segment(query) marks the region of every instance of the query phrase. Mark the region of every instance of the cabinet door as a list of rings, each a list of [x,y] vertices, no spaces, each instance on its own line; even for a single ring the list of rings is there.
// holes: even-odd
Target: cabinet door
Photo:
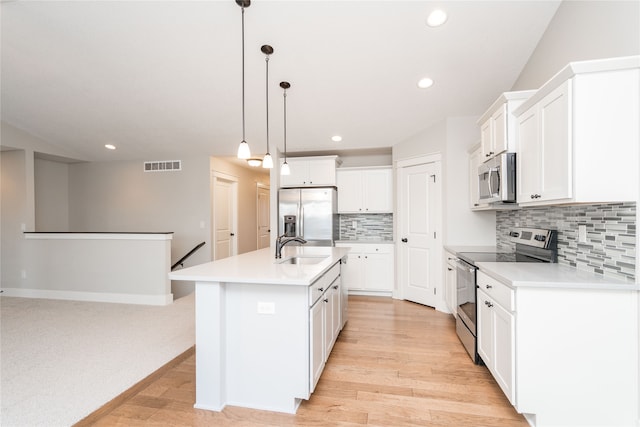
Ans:
[[[493,155],[496,155],[506,151],[508,147],[507,116],[507,105],[505,102],[492,116],[491,120],[493,128],[492,127],[493,150],[494,151]]]
[[[362,175],[361,171],[351,171],[353,170],[341,171],[339,170],[336,172],[337,176],[338,198],[338,213],[358,213],[362,211],[362,204],[363,196],[362,187],[363,189]]]
[[[470,205],[471,209],[475,209],[485,207],[488,205],[485,203],[480,203],[479,192],[478,169],[482,162],[482,148],[480,145],[476,150],[471,153],[469,157],[469,183]]]
[[[457,300],[457,275],[456,266],[450,262],[445,262],[445,298],[448,309],[456,316]],[[447,257],[450,257],[450,254],[446,254]]]
[[[306,185],[323,186],[336,186],[336,170],[335,165],[336,163],[334,159],[314,159],[308,161],[308,176]]]
[[[290,175],[282,175],[280,179],[281,179],[281,186],[296,186],[307,185],[308,183],[309,170],[308,161],[304,160],[300,160],[293,158],[288,158],[287,161],[290,167]]]
[[[358,290],[363,288],[363,281],[362,274],[364,257],[359,251],[354,252],[353,248],[347,257],[347,263],[342,266],[341,275],[342,273],[342,285],[351,290]]]
[[[494,357],[493,352],[494,339],[493,334],[493,319],[491,307],[488,304],[494,304],[492,299],[485,293],[478,288],[477,293],[477,346],[478,353],[488,368],[492,366]]]
[[[332,323],[333,319],[333,300],[331,294],[331,287],[323,296],[320,301],[323,305],[324,314],[323,337],[323,344],[324,358],[325,363],[328,358],[333,344],[333,337],[332,333],[333,329]]]
[[[393,291],[393,259],[391,254],[367,253],[363,253],[364,261],[364,279],[363,288],[367,290],[378,291]]]
[[[541,147],[541,163],[542,175],[540,192],[541,196],[540,201],[572,198],[572,148],[570,131],[571,115],[571,106],[570,97],[571,81],[569,80],[563,84],[540,101],[539,106],[539,124]]]
[[[517,200],[519,203],[532,202],[539,193],[540,183],[540,144],[538,140],[538,118],[536,106],[534,106],[518,117],[518,128],[517,129],[519,150],[516,157],[517,161]]]
[[[378,170],[371,170],[363,171],[363,180],[364,188],[362,192],[364,196],[363,204],[365,212],[376,213],[384,213],[393,211],[392,200],[392,169],[380,169]]]
[[[492,372],[496,380],[511,403],[515,405],[515,345],[514,332],[515,334],[514,316],[497,304],[490,308],[492,317],[494,339]]]
[[[325,319],[325,304],[322,298],[314,304],[310,310],[310,336],[310,390],[313,392],[324,367],[325,357],[325,347],[324,343],[325,339],[323,335]]]
[[[481,139],[482,161],[489,159],[493,150],[491,118],[489,118],[486,122],[481,125]]]
[[[341,322],[341,294],[340,277],[332,284],[330,291],[331,303],[332,315],[331,346],[332,348],[335,343],[342,327]],[[328,359],[328,353],[327,356]]]

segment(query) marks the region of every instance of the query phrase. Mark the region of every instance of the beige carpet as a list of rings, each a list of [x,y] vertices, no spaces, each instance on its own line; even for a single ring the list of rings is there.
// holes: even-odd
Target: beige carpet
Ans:
[[[4,427],[47,426],[69,426],[80,420],[195,344],[194,319],[194,295],[190,294],[175,301],[172,305],[160,307],[150,306],[0,297],[0,396],[1,402],[0,425]]]

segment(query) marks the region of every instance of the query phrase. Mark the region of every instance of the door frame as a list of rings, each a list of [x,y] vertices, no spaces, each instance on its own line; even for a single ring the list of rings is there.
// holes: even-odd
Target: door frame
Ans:
[[[263,189],[269,191],[269,210],[268,214],[269,218],[269,233],[271,230],[271,194],[270,185],[265,184],[261,182],[257,182],[256,185],[256,248],[259,248],[260,241],[259,226],[259,193],[260,189]],[[270,241],[271,243],[271,236]]]
[[[212,171],[211,176],[211,192],[210,199],[211,221],[212,226],[211,229],[211,261],[215,260],[216,224],[215,209],[214,205],[215,197],[215,189],[218,180],[229,182],[231,185],[232,192],[231,201],[231,208],[232,212],[231,217],[231,226],[234,231],[234,237],[231,242],[231,256],[237,255],[238,249],[238,239],[239,235],[238,224],[238,177],[233,176],[222,172]]]
[[[401,267],[403,266],[403,253],[400,246],[401,232],[401,228],[400,219],[403,218],[403,196],[402,182],[400,175],[403,168],[424,164],[435,163],[440,178],[437,181],[440,208],[436,210],[436,223],[435,230],[436,234],[435,245],[435,252],[434,266],[441,266],[443,257],[443,224],[442,219],[444,207],[442,190],[443,186],[442,155],[439,153],[430,154],[396,161],[394,167],[395,174],[396,200],[396,207],[394,215],[394,240],[396,243],[395,257],[396,267],[396,279],[397,287],[394,289],[393,298],[405,300],[405,284],[404,280],[406,274]],[[435,308],[441,311],[442,305],[444,301],[443,285],[442,280],[433,284],[437,290],[436,295],[436,304]],[[441,279],[442,273],[438,271],[435,277]]]

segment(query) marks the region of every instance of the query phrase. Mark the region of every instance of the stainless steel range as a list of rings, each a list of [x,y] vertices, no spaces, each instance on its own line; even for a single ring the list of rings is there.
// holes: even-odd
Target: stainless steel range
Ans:
[[[477,342],[476,321],[477,317],[476,300],[476,285],[477,262],[542,262],[553,263],[557,262],[557,234],[555,230],[524,228],[517,228],[509,232],[510,239],[516,243],[514,252],[465,252],[457,253],[457,310],[456,327],[457,333],[466,350],[476,364],[482,362],[477,352]]]

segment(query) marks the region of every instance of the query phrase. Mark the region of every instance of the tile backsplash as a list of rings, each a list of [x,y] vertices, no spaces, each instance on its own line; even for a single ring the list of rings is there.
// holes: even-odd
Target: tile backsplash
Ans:
[[[378,240],[393,241],[393,214],[388,214],[340,214],[340,240]],[[353,226],[355,221],[356,227]]]
[[[512,227],[527,227],[557,229],[558,233],[558,263],[573,266],[579,269],[597,273],[608,277],[632,281],[635,280],[636,240],[636,202],[606,204],[546,207],[542,208],[526,208],[509,211],[496,211],[496,242],[499,250],[513,251],[515,244],[509,240],[508,233]],[[586,242],[582,243],[578,241],[578,225],[586,225]]]

